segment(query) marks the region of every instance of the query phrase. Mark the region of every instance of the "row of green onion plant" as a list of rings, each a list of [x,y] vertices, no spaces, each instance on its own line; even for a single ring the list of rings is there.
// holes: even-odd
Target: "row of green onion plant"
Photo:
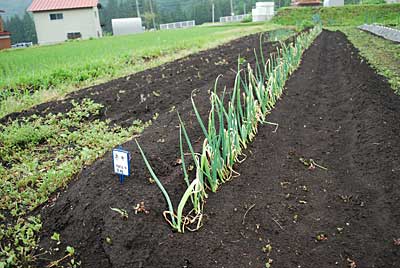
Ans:
[[[259,124],[267,123],[266,118],[282,94],[286,80],[297,68],[300,64],[303,52],[308,48],[321,31],[321,27],[317,26],[307,32],[299,34],[292,43],[288,44],[281,43],[275,52],[271,53],[268,59],[264,57],[260,38],[260,52],[255,52],[256,62],[254,68],[249,64],[243,70],[238,63],[238,70],[232,92],[228,95],[225,88],[221,95],[217,94],[218,77],[210,97],[211,107],[207,120],[202,119],[192,96],[192,103],[195,114],[205,137],[201,152],[195,152],[193,148],[184,124],[178,112],[180,124],[180,152],[183,175],[187,188],[180,201],[177,208],[175,209],[167,192],[154,172],[141,147],[137,144],[148,170],[162,192],[168,204],[168,210],[164,212],[164,217],[174,230],[184,233],[185,229],[196,230],[200,228],[202,223],[204,203],[207,197],[207,189],[216,192],[220,185],[228,181],[237,174],[233,168],[234,164],[241,161],[240,157],[244,156],[243,151],[256,135]],[[190,152],[191,159],[194,163],[195,173],[194,180],[190,180],[184,151],[185,143]],[[192,204],[191,209],[185,208],[188,202]],[[225,99],[229,95],[229,99]]]

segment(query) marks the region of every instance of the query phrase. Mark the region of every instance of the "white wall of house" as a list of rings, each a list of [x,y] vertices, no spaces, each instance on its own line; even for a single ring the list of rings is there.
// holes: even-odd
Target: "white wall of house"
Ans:
[[[341,6],[344,6],[344,0],[324,0],[323,5],[325,7]]]
[[[39,44],[50,44],[62,42],[68,39],[68,33],[80,33],[82,39],[102,37],[102,30],[100,25],[99,12],[97,7],[93,7],[91,8],[87,8],[64,10],[58,10],[39,12],[34,12],[33,15]],[[62,19],[51,20],[50,15],[53,14],[62,14]]]

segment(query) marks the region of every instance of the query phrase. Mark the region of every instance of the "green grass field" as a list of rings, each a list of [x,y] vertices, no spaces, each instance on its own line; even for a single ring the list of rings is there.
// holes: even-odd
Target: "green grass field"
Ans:
[[[261,23],[247,23],[245,24],[234,24],[219,26],[202,26],[189,29],[148,32],[136,35],[113,37],[107,37],[100,39],[82,41],[68,42],[57,45],[45,46],[0,52],[0,117],[10,113],[25,109],[33,105],[61,97],[67,93],[83,86],[104,81],[148,68],[183,56],[197,51],[211,47],[241,36],[265,30],[272,30],[280,26]]]
[[[311,22],[314,20],[321,20],[325,26],[357,26],[366,23],[379,23],[387,25],[400,24],[400,4],[385,4],[383,5],[347,5],[340,7],[304,7],[300,8],[296,7],[281,8],[276,15],[273,20],[274,23],[285,25],[297,25],[306,21]]]

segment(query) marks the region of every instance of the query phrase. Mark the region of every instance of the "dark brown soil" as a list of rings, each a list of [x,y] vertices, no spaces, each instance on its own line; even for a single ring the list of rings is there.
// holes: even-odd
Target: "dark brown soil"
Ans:
[[[215,194],[210,194],[205,209],[207,216],[203,227],[199,232],[181,234],[173,233],[161,215],[167,207],[156,185],[148,183],[148,174],[132,140],[123,146],[133,153],[133,175],[121,186],[111,168],[111,158],[109,154],[84,170],[55,203],[42,209],[43,232],[41,246],[48,248],[57,246],[49,238],[53,232],[61,233],[62,251],[68,244],[75,248],[84,267],[264,267],[269,257],[273,260],[272,267],[349,267],[353,261],[358,267],[400,267],[400,246],[395,246],[394,239],[400,238],[400,98],[394,94],[387,82],[358,57],[358,53],[342,33],[324,31],[305,54],[301,67],[290,77],[284,96],[267,120],[280,124],[277,133],[271,125],[262,125],[256,139],[247,152],[247,160],[235,168],[241,175],[225,185]],[[148,91],[159,90],[161,94],[145,109],[134,89],[140,79],[117,80],[113,87],[130,93],[120,97],[121,107],[114,105],[117,97],[99,100],[109,104],[106,116],[117,122],[128,122],[147,113],[159,112],[160,116],[153,125],[145,130],[139,140],[176,205],[184,188],[181,172],[175,162],[178,157],[178,124],[175,112],[168,112],[173,104],[182,113],[196,147],[200,147],[202,138],[188,98],[192,89],[199,88],[195,98],[202,114],[208,111],[208,91],[212,86],[218,65],[198,63],[202,79],[189,82],[176,75],[176,70],[185,65],[184,60],[170,64],[172,77],[165,80],[159,72],[145,74],[160,78],[153,84],[145,85]],[[203,59],[218,61],[219,53],[224,53],[231,67],[238,52],[242,53],[257,43],[257,37],[248,38],[217,50],[201,53]],[[329,168],[310,170],[299,161],[299,157],[312,158],[317,164]],[[150,213],[135,215],[133,207],[143,200]],[[224,84],[232,84],[233,72],[226,68],[217,72],[225,74]],[[127,209],[129,216],[125,221],[109,207]],[[103,92],[90,88],[87,92],[95,99]],[[262,248],[269,244],[273,248],[269,254]],[[317,241],[316,236],[323,234],[325,241]],[[43,266],[49,262],[41,259],[38,266]],[[62,254],[45,257],[55,259]],[[103,91],[111,90],[104,86]]]

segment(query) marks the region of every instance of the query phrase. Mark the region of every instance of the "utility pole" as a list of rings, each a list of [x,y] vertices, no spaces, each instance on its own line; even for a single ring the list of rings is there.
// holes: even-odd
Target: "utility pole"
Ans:
[[[243,3],[244,7],[244,13],[243,13],[245,16],[246,12],[246,3],[245,2]]]
[[[136,5],[137,13],[137,17],[140,18],[141,16],[139,6],[138,0],[136,0]]]
[[[215,5],[213,0],[212,3],[212,23],[215,23]]]
[[[231,14],[233,17],[234,15],[233,4],[233,0],[230,0]]]
[[[156,31],[155,17],[155,13],[154,15],[152,4],[152,0],[149,0],[151,13],[152,15],[153,27]]]

